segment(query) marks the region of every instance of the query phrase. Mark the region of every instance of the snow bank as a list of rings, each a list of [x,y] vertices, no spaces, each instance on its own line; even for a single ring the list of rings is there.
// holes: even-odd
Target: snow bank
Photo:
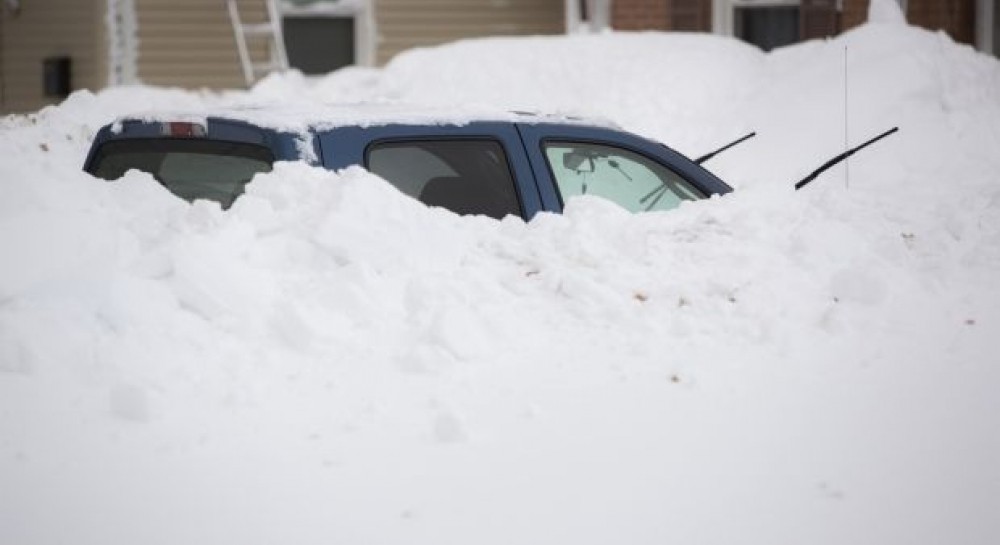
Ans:
[[[1000,537],[1000,428],[996,427],[1000,309],[1000,64],[937,35],[905,27],[872,25],[831,41],[807,43],[766,55],[741,44],[713,37],[651,34],[477,41],[406,53],[382,71],[351,70],[319,80],[273,77],[248,94],[203,95],[144,87],[77,94],[58,107],[0,122],[0,440],[0,541],[7,543],[721,543],[995,543]],[[710,163],[739,192],[665,213],[631,215],[597,198],[574,199],[564,215],[498,222],[425,208],[359,168],[335,174],[287,163],[255,179],[231,210],[178,201],[140,172],[111,185],[78,172],[91,137],[101,124],[134,111],[206,110],[264,101],[299,101],[303,108],[331,97],[552,110],[607,118],[695,154],[753,128],[761,136]],[[898,124],[902,132],[851,160],[849,184],[841,167],[796,194],[790,184],[843,147],[843,68],[845,47],[850,68],[850,141]]]

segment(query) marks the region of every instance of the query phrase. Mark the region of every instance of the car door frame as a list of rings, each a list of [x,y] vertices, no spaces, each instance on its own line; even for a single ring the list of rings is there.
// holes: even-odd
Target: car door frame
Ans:
[[[562,213],[564,206],[556,181],[545,154],[544,147],[547,142],[563,142],[596,144],[616,147],[636,153],[656,162],[678,174],[707,196],[720,195],[732,192],[732,188],[710,172],[685,156],[663,144],[629,133],[609,128],[559,123],[521,123],[517,126],[538,187],[544,209],[551,212]]]

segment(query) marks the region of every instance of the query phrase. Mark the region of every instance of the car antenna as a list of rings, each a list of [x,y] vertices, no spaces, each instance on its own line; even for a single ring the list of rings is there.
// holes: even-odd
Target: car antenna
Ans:
[[[695,164],[700,164],[710,159],[720,153],[755,136],[757,132],[752,132],[726,145],[700,157],[694,160]]]
[[[848,51],[848,47],[845,43],[844,52],[844,76],[843,80],[844,86],[844,135],[844,149],[847,150],[849,143],[849,88]],[[845,161],[845,177],[844,179],[845,189],[849,189],[849,180],[850,176],[849,161]]]
[[[807,176],[795,184],[795,189],[798,190],[814,180],[820,174],[859,151],[872,144],[898,131],[900,127],[894,127],[873,138],[861,144],[842,153],[826,162]]]

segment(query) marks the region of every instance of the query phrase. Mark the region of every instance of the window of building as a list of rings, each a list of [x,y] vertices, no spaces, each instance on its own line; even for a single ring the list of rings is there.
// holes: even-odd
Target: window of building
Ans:
[[[734,9],[734,34],[741,39],[757,46],[766,51],[800,41],[800,7],[796,5],[736,5]]]
[[[992,8],[989,12],[989,17],[992,18],[991,25],[992,23],[992,53],[995,55],[1000,56],[1000,0],[994,0]]]
[[[733,36],[755,45],[766,51],[805,40],[828,37],[839,33],[841,24],[842,0],[713,0],[712,27],[715,32]]]
[[[356,63],[354,18],[342,17],[287,16],[283,17],[283,33],[290,66],[306,74],[324,74]]]
[[[374,57],[374,23],[371,0],[283,0],[280,5],[282,20],[282,29],[290,66],[308,74],[324,74],[349,65],[372,65]]]

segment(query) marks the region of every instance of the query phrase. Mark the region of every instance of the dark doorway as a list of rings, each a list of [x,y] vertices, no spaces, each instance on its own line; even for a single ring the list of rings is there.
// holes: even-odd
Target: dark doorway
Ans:
[[[800,15],[798,6],[743,6],[734,8],[734,29],[736,36],[745,41],[755,45],[766,51],[800,41]]]
[[[993,11],[993,30],[992,34],[993,38],[992,51],[995,56],[1000,57],[1000,0],[994,0]]]
[[[290,66],[299,70],[306,74],[324,74],[355,63],[355,34],[353,17],[287,17],[283,18],[283,31]]]

